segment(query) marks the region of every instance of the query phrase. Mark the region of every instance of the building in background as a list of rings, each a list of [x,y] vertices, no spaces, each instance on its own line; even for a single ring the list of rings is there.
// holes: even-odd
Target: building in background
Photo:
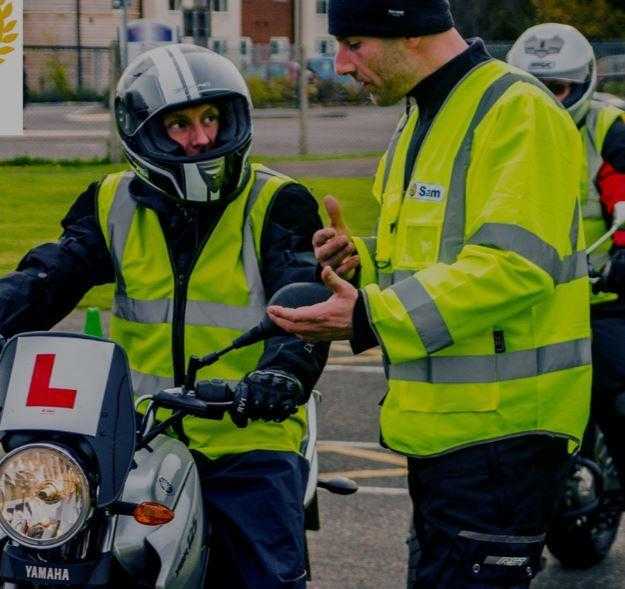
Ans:
[[[25,66],[29,91],[43,97],[47,92],[53,99],[66,94],[83,94],[85,99],[106,93],[110,83],[110,46],[116,39],[122,11],[113,9],[113,0],[24,0],[24,32]],[[184,42],[194,42],[208,47],[228,57],[243,67],[270,62],[287,62],[293,57],[292,46],[294,39],[294,0],[127,0],[129,20],[141,18],[156,20],[178,28]],[[308,56],[333,55],[336,48],[334,40],[327,32],[328,0],[301,0],[303,13],[303,42]]]

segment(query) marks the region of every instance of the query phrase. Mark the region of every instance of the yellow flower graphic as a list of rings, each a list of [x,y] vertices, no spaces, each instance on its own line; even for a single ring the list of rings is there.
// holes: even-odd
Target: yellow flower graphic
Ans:
[[[2,57],[14,51],[14,47],[10,45],[18,38],[18,33],[13,32],[17,23],[16,19],[10,20],[13,10],[13,4],[4,0],[0,0],[0,63],[2,63],[6,60]]]

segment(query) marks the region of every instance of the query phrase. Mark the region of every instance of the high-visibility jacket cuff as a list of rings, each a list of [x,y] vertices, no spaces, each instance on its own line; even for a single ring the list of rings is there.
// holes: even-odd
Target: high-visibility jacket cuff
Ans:
[[[375,238],[370,238],[364,239],[360,237],[353,237],[353,241],[358,254],[360,258],[360,269],[358,286],[362,287],[377,282],[377,272],[374,259],[375,245]]]
[[[420,359],[426,357],[428,353],[420,333],[416,330],[412,321],[395,292],[390,288],[382,291],[378,285],[370,284],[362,290],[370,325],[391,364],[401,363]]]

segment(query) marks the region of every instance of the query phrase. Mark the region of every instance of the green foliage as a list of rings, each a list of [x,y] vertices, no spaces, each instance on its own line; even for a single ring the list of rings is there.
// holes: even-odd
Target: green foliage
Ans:
[[[28,97],[28,103],[34,103],[65,102],[69,101],[90,102],[100,102],[106,106],[108,97],[93,90],[82,88],[68,92],[61,93],[55,89],[50,89],[39,92],[34,92],[29,90]]]
[[[295,103],[296,92],[295,83],[285,77],[273,78],[269,80],[265,80],[257,76],[251,76],[246,79],[254,107],[259,108],[277,106],[291,105]]]
[[[469,2],[465,0],[451,0],[452,11],[459,29],[465,37],[479,36],[487,40],[515,40],[527,27],[544,22],[560,22],[574,26],[591,39],[625,39],[625,4],[623,0],[476,0]]]
[[[535,9],[531,0],[476,0],[469,2],[465,0],[451,0],[451,6],[458,28],[465,37],[479,36],[486,40],[508,40],[515,39],[527,28],[535,23]]]
[[[61,230],[59,223],[77,196],[92,182],[100,179],[106,175],[126,168],[126,165],[43,165],[9,166],[0,168],[0,260],[0,276],[12,271],[27,251],[38,244],[57,240]],[[343,204],[346,219],[354,232],[360,234],[369,234],[373,229],[377,212],[377,204],[371,196],[371,180],[366,178],[341,178],[337,179],[321,178],[302,179],[319,201],[326,193],[333,193]],[[79,304],[80,308],[96,306],[102,309],[110,309],[113,291],[112,284],[92,289]]]
[[[621,80],[611,80],[603,83],[601,87],[601,91],[612,94],[625,99],[625,81]]]
[[[608,39],[625,38],[625,7],[622,0],[532,0],[536,10],[537,22],[559,22],[571,25],[577,28],[590,39]]]
[[[64,99],[69,100],[72,95],[72,90],[68,76],[66,66],[57,59],[53,57],[46,62],[47,76],[51,83],[53,92]]]

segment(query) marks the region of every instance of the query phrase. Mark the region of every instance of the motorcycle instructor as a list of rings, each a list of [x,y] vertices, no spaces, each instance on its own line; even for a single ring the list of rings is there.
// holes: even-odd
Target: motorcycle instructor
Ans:
[[[554,23],[545,23],[530,28],[519,37],[508,55],[509,63],[530,72],[549,88],[572,116],[580,132],[586,152],[583,182],[582,204],[583,226],[587,244],[591,244],[610,228],[615,204],[625,201],[625,113],[614,106],[593,99],[597,84],[597,64],[592,46],[580,32],[571,26]],[[625,424],[625,286],[625,230],[614,233],[613,240],[593,252],[590,261],[594,270],[602,273],[591,299],[592,350],[593,368],[592,413],[600,426],[624,487],[625,483],[625,444],[621,438]]]
[[[322,226],[315,201],[307,189],[287,177],[249,161],[252,132],[252,106],[244,80],[231,62],[208,49],[191,45],[170,45],[147,51],[130,64],[120,79],[115,100],[118,133],[133,171],[111,174],[81,193],[62,222],[63,232],[58,242],[35,247],[23,258],[15,272],[0,280],[0,332],[7,337],[26,330],[48,329],[70,312],[92,285],[115,282],[115,296],[109,335],[126,349],[137,396],[183,383],[187,358],[219,349],[261,320],[268,297],[287,283],[314,280],[317,265],[311,247],[312,234]],[[227,414],[221,422],[187,416],[177,434],[190,445],[200,470],[204,500],[212,528],[208,581],[211,587],[246,588],[302,588],[306,584],[303,501],[309,466],[299,452],[306,430],[305,403],[327,359],[328,345],[309,345],[292,336],[280,336],[233,353],[198,374],[201,379],[220,378],[236,383],[235,399],[242,422],[235,424]]]
[[[326,199],[333,226],[316,233],[314,243],[324,281],[335,293],[326,303],[297,309],[269,306],[268,313],[279,326],[309,341],[350,339],[355,352],[380,344],[389,386],[381,407],[381,438],[384,445],[408,457],[408,479],[421,555],[415,581],[419,588],[526,588],[539,570],[547,523],[552,517],[572,453],[579,447],[588,416],[591,374],[588,282],[579,204],[583,152],[579,135],[567,113],[534,78],[490,57],[480,39],[466,43],[455,29],[447,0],[330,0],[329,29],[339,42],[335,70],[360,80],[380,107],[406,99],[406,111],[378,168],[373,189],[380,206],[376,237],[361,240],[348,235],[335,200]],[[358,282],[359,289],[333,271]]]

